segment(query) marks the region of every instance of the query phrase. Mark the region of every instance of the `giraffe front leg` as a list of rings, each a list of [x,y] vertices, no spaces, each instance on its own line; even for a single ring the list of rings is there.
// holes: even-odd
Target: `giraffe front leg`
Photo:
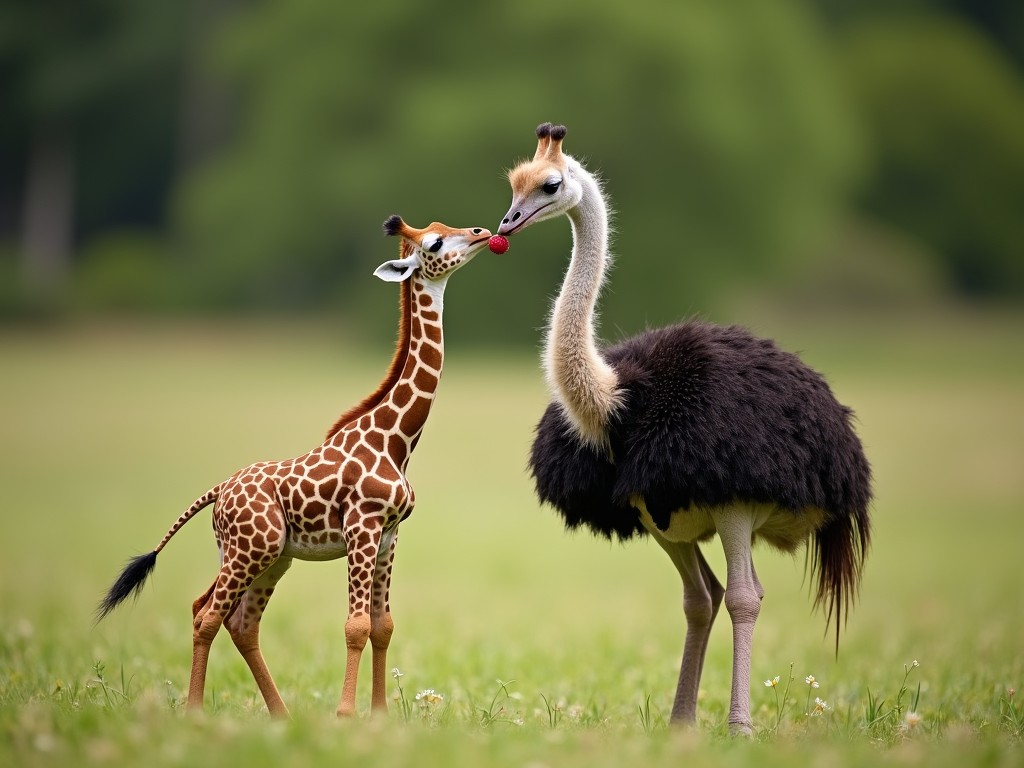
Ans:
[[[381,542],[381,517],[363,518],[359,530],[352,533],[347,542],[348,555],[349,612],[345,627],[346,647],[346,668],[342,695],[336,712],[339,717],[347,717],[355,714],[358,672],[363,650],[371,633],[371,618],[370,614],[374,567]]]
[[[372,647],[372,688],[371,711],[378,714],[387,714],[387,652],[394,629],[394,625],[389,606],[389,594],[395,550],[397,545],[397,527],[385,533],[379,550],[374,573],[371,618],[370,640]]]

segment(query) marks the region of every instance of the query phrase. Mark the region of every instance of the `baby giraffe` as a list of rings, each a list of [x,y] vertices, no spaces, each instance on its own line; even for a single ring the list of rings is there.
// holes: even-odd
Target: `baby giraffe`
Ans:
[[[386,653],[394,627],[389,608],[389,587],[399,524],[413,512],[414,494],[405,471],[431,409],[443,363],[442,300],[448,277],[487,244],[491,233],[483,228],[454,229],[436,222],[424,229],[413,229],[396,215],[384,222],[384,232],[401,237],[400,258],[382,264],[373,274],[386,281],[401,283],[399,339],[387,375],[375,391],[337,420],[322,444],[298,458],[254,464],[242,469],[198,498],[178,519],[154,551],[132,558],[97,608],[100,620],[131,594],[140,592],[160,552],[174,534],[200,510],[213,503],[213,524],[221,558],[221,568],[212,585],[193,603],[193,655],[187,708],[202,709],[209,650],[222,623],[248,665],[273,717],[289,714],[265,663],[259,645],[260,620],[272,593],[294,558],[312,560],[348,559],[349,614],[345,625],[347,652],[345,680],[337,715],[354,714],[358,667],[367,639],[372,645],[372,712],[386,712]]]

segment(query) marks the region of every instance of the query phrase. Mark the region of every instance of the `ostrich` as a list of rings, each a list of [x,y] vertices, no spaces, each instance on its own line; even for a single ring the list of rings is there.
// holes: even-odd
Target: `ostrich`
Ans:
[[[566,214],[573,230],[572,257],[549,320],[543,359],[552,399],[537,427],[529,464],[539,499],[555,507],[570,530],[584,525],[597,535],[624,540],[649,534],[666,552],[682,578],[686,637],[671,719],[673,723],[695,723],[698,689],[711,627],[723,599],[733,627],[733,663],[729,726],[732,733],[751,735],[750,670],[753,631],[764,593],[752,562],[751,547],[757,539],[787,553],[809,545],[809,567],[816,580],[815,607],[825,609],[827,626],[835,618],[837,653],[840,626],[856,593],[869,541],[870,468],[851,423],[852,411],[837,401],[823,378],[795,356],[737,326],[724,327],[694,320],[648,331],[601,350],[595,339],[595,308],[608,267],[608,205],[599,180],[561,149],[567,129],[546,123],[537,127],[537,153],[508,172],[514,199],[497,232],[508,236],[540,221]],[[718,533],[727,563],[726,588],[721,586],[698,547]]]

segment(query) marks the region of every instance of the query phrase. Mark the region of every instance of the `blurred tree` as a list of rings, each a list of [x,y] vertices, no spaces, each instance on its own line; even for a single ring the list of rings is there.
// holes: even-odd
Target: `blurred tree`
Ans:
[[[1018,69],[1024,66],[1024,4],[1017,0],[942,0],[939,4],[950,12],[960,14],[975,24],[1013,59]]]
[[[616,248],[620,255],[606,314],[629,317],[633,323],[665,322],[710,306],[714,292],[732,280],[761,280],[800,265],[842,207],[863,160],[815,19],[805,3],[745,1],[725,4],[655,0],[640,8],[627,4],[529,0],[497,6],[461,0],[444,4],[404,3],[345,5],[317,0],[293,0],[253,5],[217,41],[218,65],[240,93],[239,126],[228,149],[194,174],[178,189],[176,221],[204,300],[242,304],[301,306],[335,299],[347,308],[376,306],[378,299],[361,298],[368,274],[393,245],[383,245],[376,224],[394,211],[416,224],[439,218],[456,225],[496,226],[511,197],[500,171],[533,150],[533,127],[546,119],[570,126],[566,148],[603,172],[618,212]],[[466,328],[481,340],[533,340],[568,254],[568,227],[552,225],[522,234],[508,255],[458,277],[473,287],[453,292],[451,299],[477,320]]]
[[[824,16],[838,31],[863,19],[885,25],[891,18],[902,24],[910,20],[925,20],[932,15],[955,16],[975,28],[1011,58],[1018,69],[1024,66],[1024,4],[1018,0],[905,0],[895,3],[890,0],[813,0]]]
[[[168,186],[167,145],[174,136],[174,100],[181,25],[180,4],[174,0],[155,0],[142,4],[126,0],[47,0],[9,0],[0,7],[0,96],[5,116],[0,127],[0,201],[8,211],[19,208],[21,213],[0,215],[0,228],[19,228],[23,276],[36,301],[56,301],[66,284],[76,241],[93,231],[120,223],[150,223],[161,215],[161,197]]]
[[[604,174],[615,207],[617,267],[604,304],[608,337],[646,323],[663,323],[694,312],[714,313],[719,299],[743,284],[785,279],[804,267],[849,205],[851,190],[867,178],[862,207],[888,226],[924,241],[963,291],[979,296],[1024,294],[1020,226],[1024,5],[1018,0],[738,0],[731,2],[649,0],[641,6],[570,0],[508,4],[395,2],[352,6],[324,0],[6,0],[0,14],[0,313],[24,305],[27,286],[37,301],[58,301],[73,265],[78,306],[338,307],[368,313],[368,327],[390,328],[390,303],[367,273],[394,248],[379,236],[376,223],[394,211],[413,221],[495,226],[510,197],[501,170],[532,150],[532,127],[545,119],[569,125],[567,149]],[[553,224],[523,233],[505,258],[484,256],[450,296],[477,341],[534,341],[569,251],[569,228]]]
[[[1024,96],[1024,82],[1008,60],[982,36],[955,18],[905,16],[878,21],[866,20],[853,26],[845,37],[844,59],[854,97],[858,100],[877,151],[877,169],[866,191],[865,206],[883,219],[917,235],[942,256],[959,289],[971,295],[1024,296]]]

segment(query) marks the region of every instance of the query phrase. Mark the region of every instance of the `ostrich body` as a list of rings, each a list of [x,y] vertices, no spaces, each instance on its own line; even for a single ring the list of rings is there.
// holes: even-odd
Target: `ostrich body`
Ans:
[[[755,539],[789,553],[809,542],[809,563],[816,580],[816,601],[836,623],[836,638],[857,589],[869,539],[870,468],[851,425],[852,411],[837,402],[824,379],[795,356],[739,327],[689,321],[645,332],[601,351],[595,339],[595,306],[609,265],[607,204],[598,179],[560,150],[565,128],[540,125],[536,155],[509,172],[514,201],[497,232],[510,235],[536,222],[564,214],[571,220],[574,239],[572,258],[551,315],[543,358],[553,399],[538,425],[529,462],[540,500],[556,507],[570,530],[584,525],[596,534],[621,539],[650,535],[668,554],[682,578],[687,629],[683,657],[672,713],[673,722],[695,722],[697,694],[710,630],[723,598],[733,624],[733,673],[729,721],[732,732],[751,734],[750,673],[752,635],[763,595],[750,554]],[[698,546],[718,533],[728,565],[725,589],[711,571]]]

